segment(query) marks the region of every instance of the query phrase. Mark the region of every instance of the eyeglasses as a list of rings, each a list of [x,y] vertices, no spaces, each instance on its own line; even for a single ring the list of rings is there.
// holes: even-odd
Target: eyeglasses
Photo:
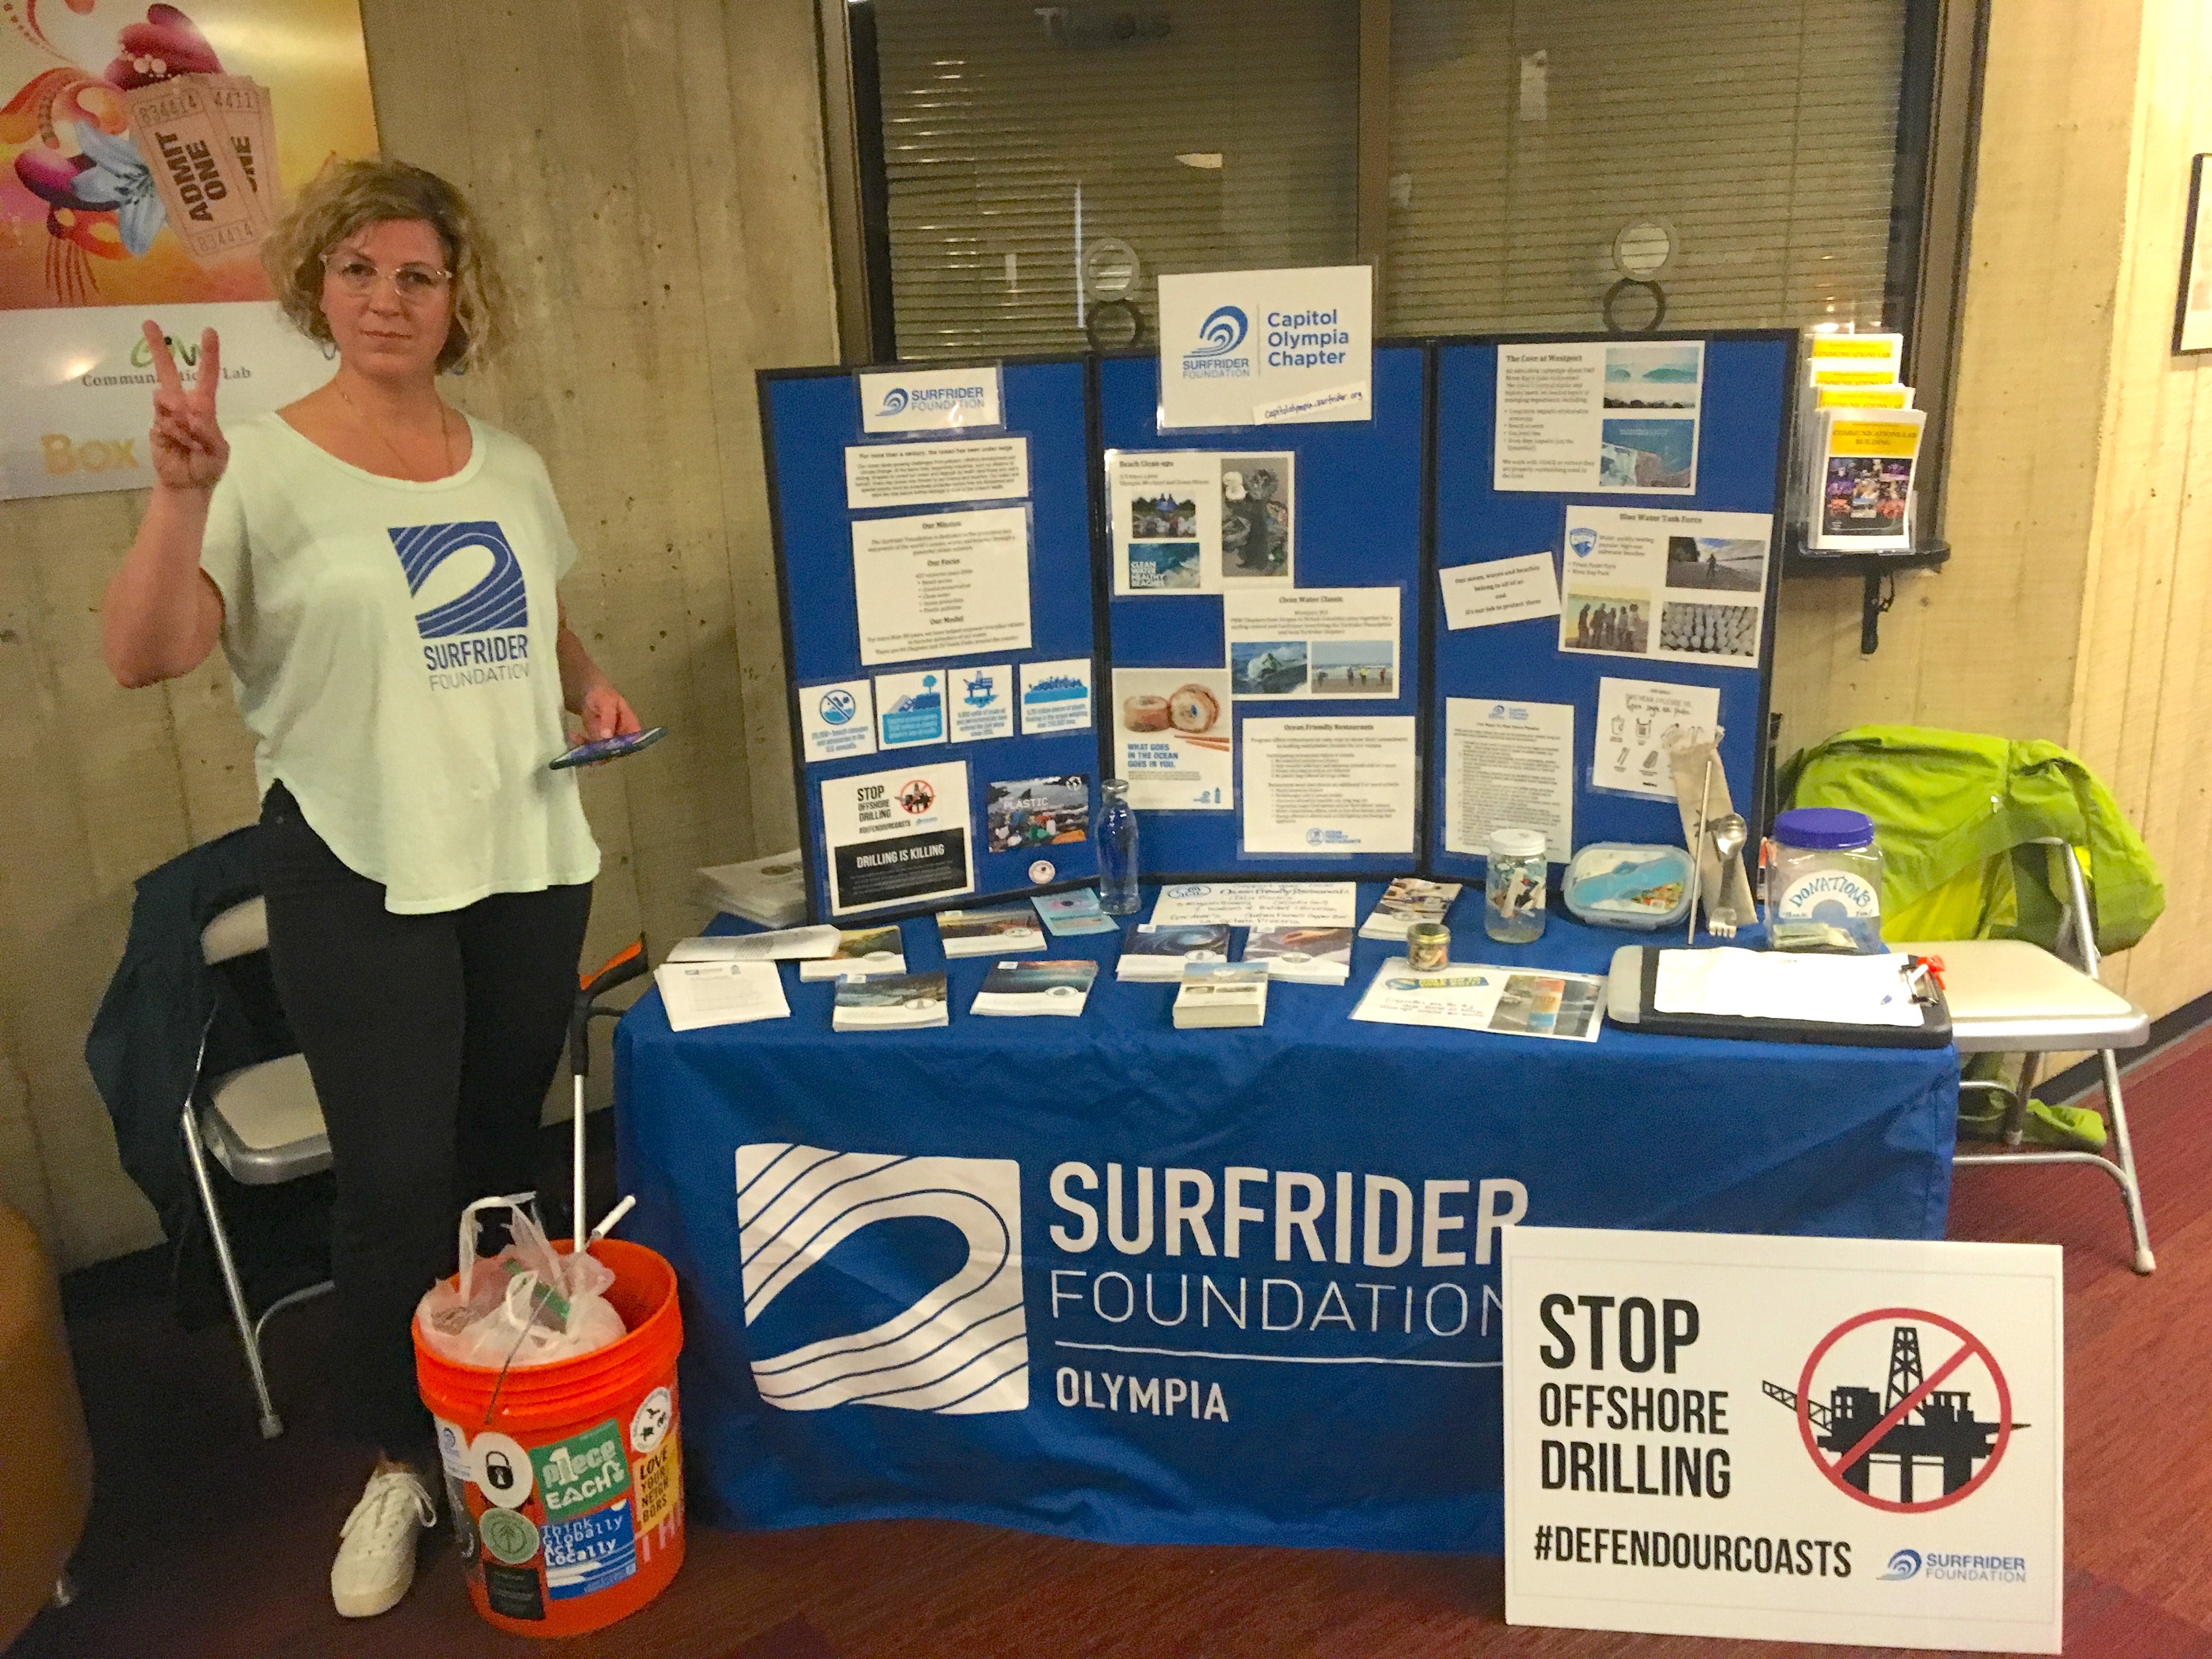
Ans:
[[[374,292],[380,276],[387,274],[386,270],[358,253],[338,249],[321,256],[327,275],[335,279],[344,292],[355,297],[367,297]],[[453,279],[452,271],[419,263],[407,263],[389,270],[394,292],[404,305],[422,303],[447,289]]]

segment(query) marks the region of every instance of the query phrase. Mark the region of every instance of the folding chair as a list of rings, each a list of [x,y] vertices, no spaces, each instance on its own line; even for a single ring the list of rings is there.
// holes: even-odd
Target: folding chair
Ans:
[[[2150,1022],[2144,1012],[2101,984],[2089,903],[2078,856],[2063,839],[2045,836],[2030,844],[2062,848],[2069,890],[2064,926],[2058,944],[2080,957],[2079,969],[2028,940],[1992,939],[1893,944],[1896,951],[1939,957],[1957,1048],[1966,1053],[2018,1053],[2024,1056],[2016,1088],[1995,1080],[1964,1080],[1960,1090],[2007,1096],[2003,1128],[2004,1152],[1956,1152],[1954,1165],[2082,1164],[2098,1167],[2119,1186],[2133,1240],[2133,1270],[2146,1276],[2154,1270],[2115,1052],[2148,1042]],[[2043,1054],[2078,1049],[2094,1049],[2101,1060],[2113,1157],[2087,1150],[2021,1149],[2027,1107]]]
[[[268,1389],[262,1352],[263,1333],[273,1316],[332,1290],[327,1279],[283,1296],[252,1318],[207,1160],[210,1154],[234,1180],[249,1186],[277,1185],[319,1173],[331,1167],[328,1136],[305,1059],[296,1053],[231,1072],[210,1080],[202,1076],[210,1030],[204,1029],[191,1087],[183,1105],[180,1126],[185,1148],[258,1401],[262,1437],[276,1438],[284,1429]],[[258,896],[222,912],[203,929],[200,950],[210,969],[268,947],[264,902]]]

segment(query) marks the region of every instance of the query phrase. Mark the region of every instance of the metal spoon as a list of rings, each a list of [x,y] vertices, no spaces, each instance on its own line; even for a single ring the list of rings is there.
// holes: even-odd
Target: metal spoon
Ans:
[[[1712,818],[1707,827],[1718,865],[1718,890],[1721,901],[1711,908],[1708,916],[1712,931],[1723,937],[1732,937],[1739,921],[1733,902],[1727,898],[1731,884],[1728,878],[1734,872],[1735,860],[1747,841],[1747,823],[1740,814],[1732,812]]]

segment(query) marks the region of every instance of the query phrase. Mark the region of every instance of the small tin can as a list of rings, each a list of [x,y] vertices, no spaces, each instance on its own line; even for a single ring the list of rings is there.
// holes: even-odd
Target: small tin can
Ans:
[[[1407,935],[1408,966],[1418,972],[1442,968],[1448,963],[1450,942],[1450,930],[1441,921],[1422,921],[1410,925]]]

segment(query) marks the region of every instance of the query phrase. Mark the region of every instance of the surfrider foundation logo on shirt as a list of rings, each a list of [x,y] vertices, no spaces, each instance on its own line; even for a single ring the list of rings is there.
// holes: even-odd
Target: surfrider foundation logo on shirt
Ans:
[[[736,1175],[745,1324],[753,1329],[775,1302],[846,1241],[878,1221],[921,1217],[951,1224],[965,1243],[965,1257],[949,1276],[872,1325],[750,1358],[754,1382],[766,1404],[793,1412],[855,1403],[952,1415],[1021,1411],[1029,1406],[1028,1351],[1021,1263],[1019,1165],[1011,1159],[851,1153],[787,1143],[761,1143],[737,1148]],[[808,1287],[834,1327],[842,1299],[882,1316],[884,1282],[874,1273],[832,1271],[817,1275]]]
[[[440,690],[528,677],[528,598],[521,566],[500,526],[491,520],[388,528],[411,596],[420,596],[438,570],[450,559],[469,552],[488,553],[491,561],[486,573],[465,591],[416,612],[416,619],[432,685]]]

